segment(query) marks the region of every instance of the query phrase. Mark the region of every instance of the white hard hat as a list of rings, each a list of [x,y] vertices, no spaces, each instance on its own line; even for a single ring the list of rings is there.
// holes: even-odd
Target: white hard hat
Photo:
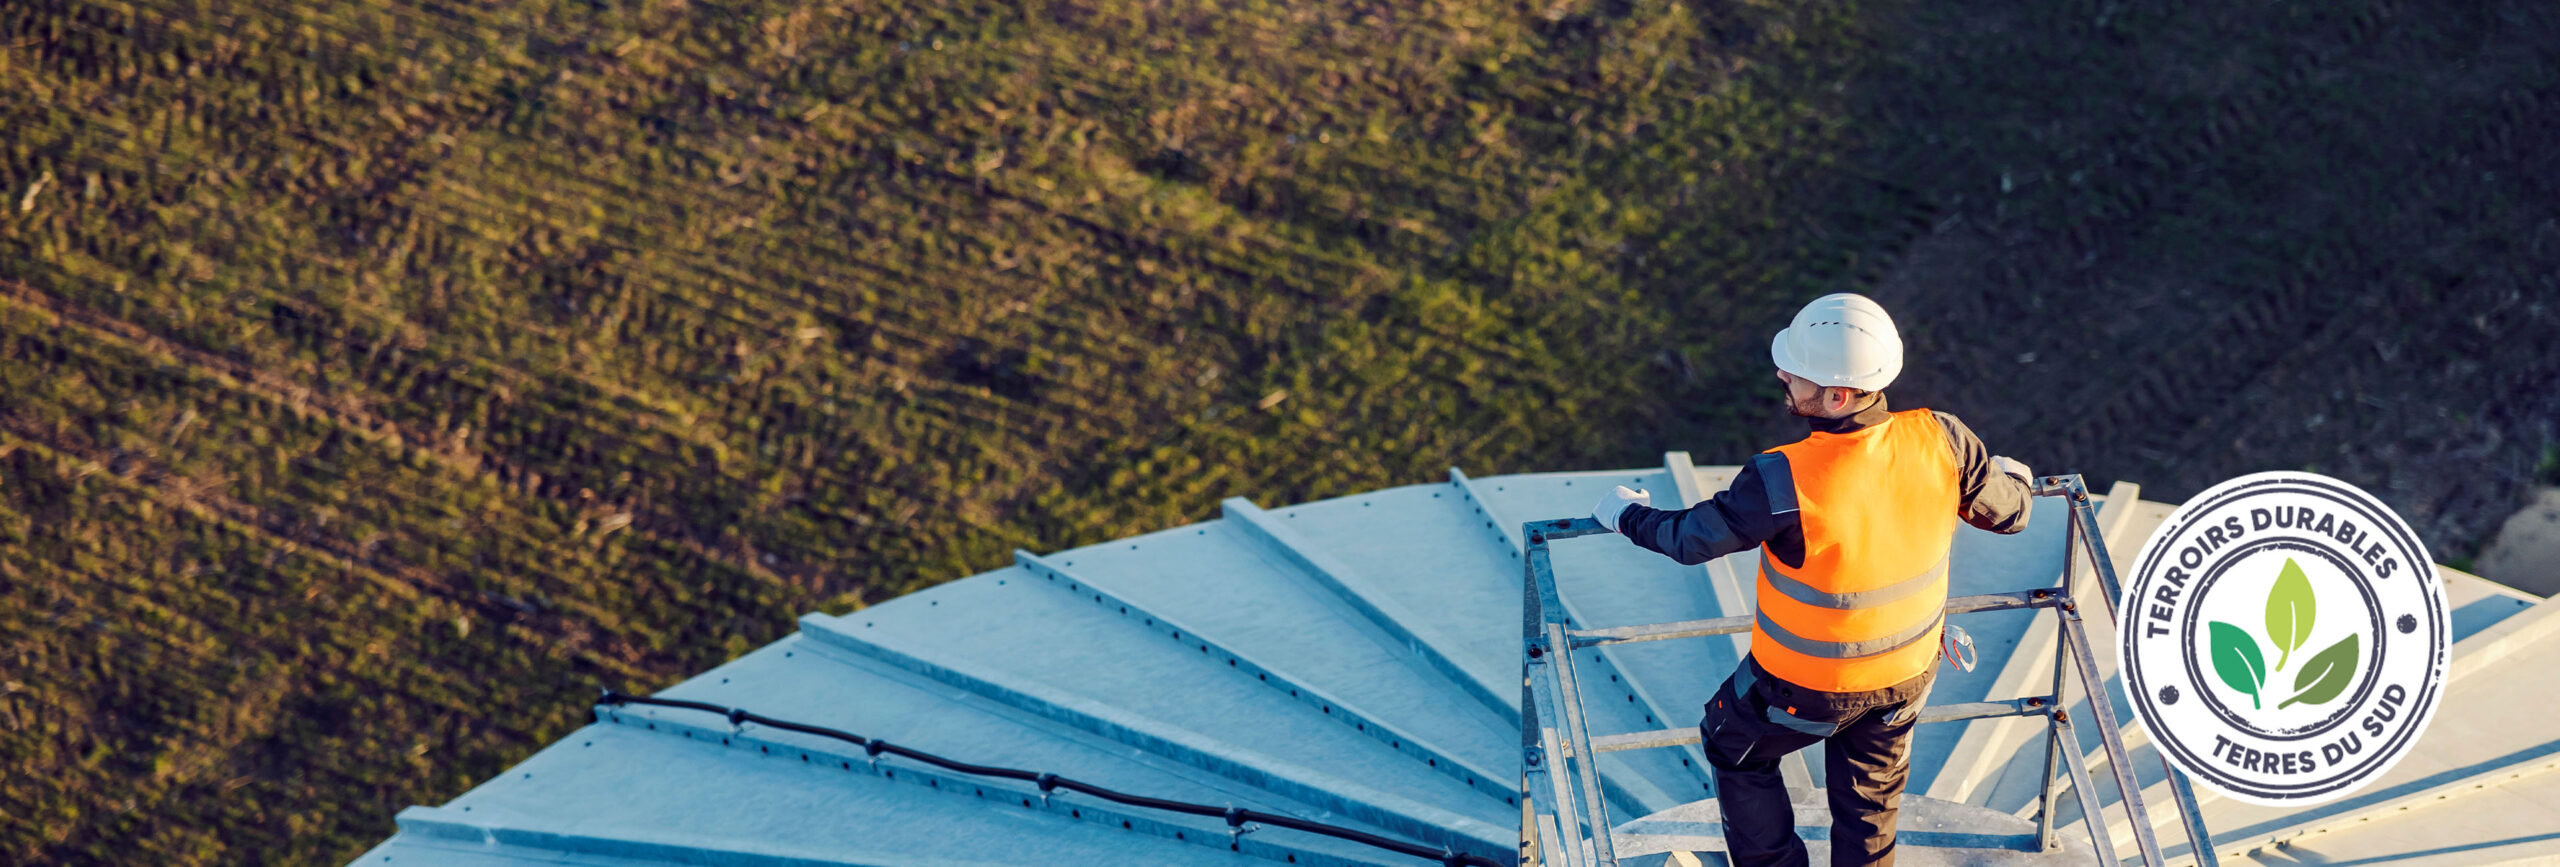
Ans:
[[[1892,320],[1878,304],[1863,296],[1850,293],[1836,293],[1813,300],[1796,314],[1790,326],[1774,335],[1771,350],[1773,362],[1780,370],[1824,386],[1841,386],[1866,391],[1880,390],[1895,378],[1902,366],[1902,345]]]

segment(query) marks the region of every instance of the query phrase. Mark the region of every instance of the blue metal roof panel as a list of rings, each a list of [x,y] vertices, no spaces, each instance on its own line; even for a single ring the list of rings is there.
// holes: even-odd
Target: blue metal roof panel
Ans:
[[[1406,651],[1297,566],[1267,552],[1258,539],[1228,521],[1213,521],[1176,530],[1034,558],[1089,586],[1089,592],[1070,591],[1049,581],[1060,592],[1118,610],[1122,604],[1188,630],[1211,645],[1211,655],[1228,654],[1241,660],[1240,670],[1256,670],[1253,682],[1269,685],[1273,696],[1320,694],[1324,701],[1347,706],[1357,714],[1328,713],[1359,732],[1380,724],[1403,740],[1418,740],[1432,749],[1415,753],[1414,762],[1436,768],[1456,759],[1487,784],[1478,788],[1514,796],[1518,769],[1516,724],[1496,717],[1457,686]]]
[[[1433,621],[1448,643],[1442,650],[1461,666],[1494,683],[1517,681],[1520,647],[1521,563],[1515,550],[1453,482],[1402,487],[1271,510],[1332,557],[1353,567],[1367,586],[1406,610]],[[1504,736],[1516,746],[1517,687],[1503,696],[1511,716]]]
[[[802,620],[805,633],[1041,714],[1434,843],[1509,851],[1517,807],[1427,768],[1417,769],[1406,756],[1238,673],[1224,656],[1179,645],[1126,616],[1061,591],[1027,569],[1017,567],[922,591],[839,619],[814,614]]]
[[[661,696],[744,708],[766,716],[829,727],[973,763],[1050,772],[1124,791],[1202,803],[1232,804],[1308,817],[1328,816],[1328,811],[1175,761],[1131,751],[1126,745],[927,678],[825,642],[794,635],[657,694]],[[630,707],[612,711],[619,716],[697,726],[721,722],[699,711]],[[850,746],[831,739],[750,725],[745,729],[764,739],[812,749],[843,751]],[[853,615],[881,615],[877,608]]]
[[[657,730],[618,724],[593,724],[442,808],[413,808],[400,816],[403,836],[441,841],[494,843],[529,850],[711,865],[902,864],[939,859],[964,862],[999,861],[1016,855],[1024,841],[1037,839],[1043,856],[1063,862],[1168,865],[1240,862],[1214,830],[1207,846],[1135,834],[1110,826],[873,775],[849,756],[826,762],[827,755],[747,747],[759,737],[737,737],[724,744],[725,722],[679,734],[673,724],[661,722]],[[987,787],[999,799],[1011,793]]]
[[[2470,581],[2448,581],[2445,587],[2450,614],[2450,640],[2459,641],[2533,607],[2537,603],[2533,600],[2493,591],[2485,580],[2475,579]]]

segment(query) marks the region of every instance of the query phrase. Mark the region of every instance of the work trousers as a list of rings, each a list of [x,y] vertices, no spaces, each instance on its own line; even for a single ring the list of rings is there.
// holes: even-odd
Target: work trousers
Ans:
[[[1832,693],[1802,688],[1772,677],[1747,655],[1707,706],[1699,729],[1723,813],[1728,854],[1735,867],[1807,867],[1810,854],[1795,829],[1794,811],[1778,768],[1782,757],[1818,742],[1824,743],[1828,799],[1832,815],[1830,846],[1833,867],[1894,864],[1898,803],[1908,775],[1911,737],[1937,668],[1893,686],[1864,693]]]

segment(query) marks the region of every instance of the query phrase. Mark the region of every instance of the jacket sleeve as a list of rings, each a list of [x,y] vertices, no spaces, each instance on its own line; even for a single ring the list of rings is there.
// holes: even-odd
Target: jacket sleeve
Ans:
[[[1959,515],[1971,526],[1994,533],[2014,534],[2025,530],[2031,512],[2032,494],[2028,483],[1999,469],[1985,446],[1967,426],[1950,413],[1932,411],[1945,431],[1958,465],[1960,498]]]
[[[1637,546],[1666,555],[1683,564],[1696,564],[1757,546],[1798,523],[1792,478],[1782,453],[1760,453],[1742,467],[1727,489],[1690,508],[1671,510],[1631,505],[1619,519],[1621,532]]]

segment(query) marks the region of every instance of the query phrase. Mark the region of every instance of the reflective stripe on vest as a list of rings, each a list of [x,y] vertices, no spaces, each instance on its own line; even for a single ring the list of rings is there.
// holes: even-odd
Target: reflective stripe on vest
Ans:
[[[1800,637],[1771,621],[1765,610],[1757,615],[1758,625],[1764,634],[1787,648],[1806,655],[1832,659],[1847,659],[1877,655],[1902,649],[1926,637],[1943,622],[1943,612],[1897,634],[1861,641],[1821,641]]]
[[[1893,686],[1928,671],[1935,664],[1948,584],[1948,558],[1958,516],[1957,468],[1943,428],[1927,409],[1894,412],[1885,422],[1845,434],[1816,432],[1802,441],[1772,450],[1786,457],[1805,543],[1801,567],[1790,567],[1762,545],[1751,653],[1769,674],[1804,688],[1832,692],[1862,692]]]
[[[1828,592],[1817,589],[1772,566],[1769,558],[1762,558],[1761,575],[1772,587],[1788,597],[1812,606],[1842,610],[1879,607],[1931,589],[1931,584],[1946,576],[1947,560],[1943,557],[1928,571],[1880,588],[1842,593]]]

